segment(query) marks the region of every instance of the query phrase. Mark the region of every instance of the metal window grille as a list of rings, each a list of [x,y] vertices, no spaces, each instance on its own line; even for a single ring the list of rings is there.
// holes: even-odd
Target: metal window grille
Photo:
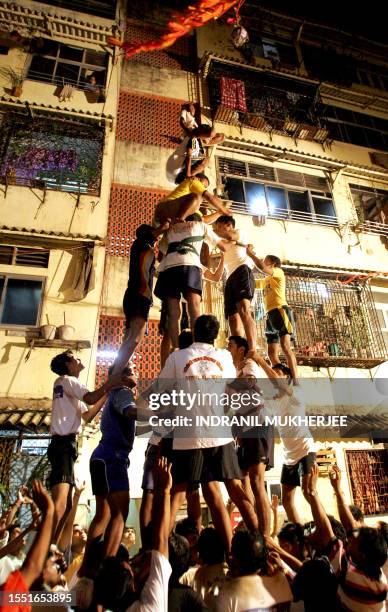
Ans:
[[[11,265],[15,265],[48,268],[49,258],[49,252],[40,249],[16,247],[12,246],[4,246],[0,246],[0,264]]]
[[[104,137],[104,129],[87,124],[59,119],[52,115],[45,118],[31,119],[17,113],[8,113],[0,116],[1,128],[0,161],[0,183],[8,185],[17,185],[94,195],[99,195],[100,191]]]
[[[286,274],[286,299],[294,314],[295,352],[299,364],[319,367],[340,366],[344,367],[371,368],[386,360],[388,355],[370,288],[367,284],[355,283],[344,285],[338,282],[336,275],[321,272],[283,268]],[[265,311],[262,292],[257,290],[252,306],[257,328],[258,345],[261,349],[266,349],[265,330]],[[211,301],[213,314],[226,326],[223,309],[224,304],[222,285],[213,283],[211,287]]]
[[[364,232],[376,234],[388,237],[388,214],[384,211],[388,211],[388,191],[371,187],[367,187],[354,184],[349,184],[351,194],[358,218],[358,229]]]
[[[338,222],[331,193],[330,184],[326,178],[269,166],[250,163],[238,160],[217,157],[218,172],[224,185],[225,197],[232,201],[232,210],[239,214],[264,215],[270,218],[289,219],[306,223],[314,223],[332,226],[337,226]],[[247,195],[246,188],[247,183],[242,178],[251,179],[259,185],[265,185],[262,194],[252,201],[252,197]],[[272,207],[271,194],[268,190],[272,185],[284,189],[283,199],[284,203],[283,207]],[[295,210],[291,198],[294,193],[304,194],[305,211]],[[229,183],[228,179],[232,179],[232,187],[236,187],[236,179],[240,184],[239,200],[234,200],[233,193],[229,193]],[[323,214],[322,210],[331,214]]]
[[[346,451],[346,456],[353,499],[354,503],[359,506],[365,515],[384,514],[388,512],[388,483],[386,475],[388,470],[388,452],[386,448],[381,450],[356,450]]]

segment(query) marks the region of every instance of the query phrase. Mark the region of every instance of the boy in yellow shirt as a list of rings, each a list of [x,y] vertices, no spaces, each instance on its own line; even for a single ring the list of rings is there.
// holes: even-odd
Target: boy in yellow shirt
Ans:
[[[293,380],[296,381],[298,376],[296,359],[291,344],[293,337],[293,316],[292,311],[287,303],[285,292],[286,286],[285,274],[281,267],[281,261],[277,256],[271,255],[267,255],[263,260],[257,257],[255,253],[252,245],[247,245],[247,252],[248,255],[259,269],[265,274],[265,278],[256,281],[256,288],[263,290],[263,296],[266,313],[266,336],[268,348],[268,353],[272,366],[280,363],[279,354],[279,343],[287,360],[288,366],[291,371]]]
[[[228,210],[224,205],[222,200],[208,191],[209,181],[205,174],[199,172],[196,176],[187,178],[181,183],[170,193],[166,196],[156,205],[155,209],[153,225],[156,226],[163,224],[168,218],[173,222],[182,221],[193,214],[198,213],[203,199],[213,206],[213,208],[223,214],[228,214]]]

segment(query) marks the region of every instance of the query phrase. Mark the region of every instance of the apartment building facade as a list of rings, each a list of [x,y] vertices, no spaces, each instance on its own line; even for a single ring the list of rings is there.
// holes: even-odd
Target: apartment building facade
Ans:
[[[259,254],[274,252],[282,259],[288,278],[288,299],[296,315],[298,361],[302,377],[353,379],[377,375],[387,358],[387,331],[388,265],[386,207],[388,172],[384,155],[388,126],[385,58],[379,45],[369,44],[370,57],[357,64],[343,81],[344,65],[361,54],[344,34],[349,49],[344,60],[340,54],[345,42],[323,25],[310,24],[260,8],[259,18],[252,3],[245,4],[241,15],[249,25],[251,44],[249,59],[231,42],[232,27],[222,19],[210,23],[166,50],[138,54],[123,64],[117,127],[115,170],[109,214],[106,281],[103,292],[97,360],[97,381],[103,377],[119,346],[123,327],[121,303],[127,280],[129,250],[138,224],[151,221],[154,205],[173,186],[168,169],[182,136],[179,124],[180,105],[190,99],[197,105],[199,121],[213,124],[217,131],[225,133],[225,141],[217,147],[207,171],[213,189],[231,203],[237,223]],[[386,467],[387,456],[384,444],[366,439],[317,441],[322,453],[321,469],[335,461],[350,474],[347,491],[349,498],[364,505],[367,514],[387,514],[387,491],[381,477]],[[141,378],[151,378],[158,372],[160,338],[158,330],[160,304],[156,301],[150,317],[148,334],[135,358]],[[136,3],[128,7],[126,40],[143,42],[159,37],[162,16],[151,3],[140,20]],[[226,340],[227,328],[223,316],[222,284],[206,286],[204,310],[218,315]],[[140,441],[132,456],[135,497],[140,494],[135,473],[141,473],[143,447]],[[263,306],[259,293],[254,306],[259,336],[264,347]],[[269,492],[279,490],[279,465],[269,473]],[[368,475],[363,468],[358,478],[356,465],[375,465]],[[329,41],[328,60],[323,63],[323,41]],[[327,489],[328,503],[333,506],[327,479],[322,480]]]
[[[95,377],[98,320],[104,272],[105,242],[114,154],[116,118],[121,59],[116,49],[106,45],[109,37],[119,35],[125,6],[120,2],[38,2],[37,1],[0,2],[0,123],[1,127],[0,214],[0,323],[1,371],[0,381],[1,479],[4,490],[13,493],[16,484],[27,481],[32,472],[43,475],[47,472],[45,458],[54,375],[50,372],[50,362],[54,355],[68,348],[74,350],[86,366],[81,381],[93,388]],[[88,438],[92,430],[87,429],[83,438]]]

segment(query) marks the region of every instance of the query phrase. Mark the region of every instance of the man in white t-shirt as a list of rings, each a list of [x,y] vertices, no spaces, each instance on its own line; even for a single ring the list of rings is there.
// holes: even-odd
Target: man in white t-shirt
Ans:
[[[162,300],[166,300],[168,309],[168,330],[173,348],[178,348],[179,326],[181,315],[180,301],[182,296],[186,299],[190,322],[192,330],[196,319],[200,313],[200,308],[202,292],[202,268],[200,258],[201,247],[204,242],[212,249],[216,247],[223,251],[230,246],[229,242],[217,236],[209,226],[201,220],[200,215],[194,215],[183,222],[174,224],[170,227],[160,245],[161,250],[165,255],[158,269],[158,278],[155,288],[155,295]]]
[[[308,496],[308,482],[316,457],[314,439],[307,425],[288,425],[285,420],[286,425],[279,424],[277,428],[282,441],[283,449],[283,464],[281,476],[282,494],[282,501],[288,520],[294,523],[302,523],[295,505],[294,499],[296,488],[300,485],[306,500]],[[268,410],[272,415],[284,418],[289,417],[305,417],[305,408],[300,388],[289,383],[292,376],[291,370],[283,364],[275,364],[272,369],[276,377],[282,379],[277,381],[278,391],[273,400],[267,400],[266,405]]]
[[[108,392],[117,385],[125,383],[132,385],[131,379],[122,377],[121,373],[112,376],[100,387],[91,393],[86,386],[79,382],[78,378],[84,367],[80,359],[76,358],[71,351],[66,351],[53,358],[51,362],[51,370],[59,376],[54,382],[50,433],[51,439],[47,454],[51,467],[51,472],[49,478],[49,484],[55,508],[53,532],[55,541],[57,541],[64,523],[65,513],[69,511],[71,506],[72,490],[74,483],[74,464],[77,457],[77,448],[76,441],[82,422],[89,422],[94,418],[101,408]],[[94,406],[88,409],[87,405]]]
[[[217,612],[240,612],[244,611],[265,612],[278,611],[289,612],[293,596],[288,581],[282,570],[271,572],[268,566],[267,557],[268,553],[261,534],[256,534],[245,531],[239,531],[233,536],[231,552],[231,562],[234,569],[234,578],[225,582],[221,587],[213,609]]]
[[[255,291],[255,279],[252,271],[253,263],[247,254],[245,246],[239,246],[245,242],[245,237],[241,231],[235,229],[235,219],[229,215],[221,215],[214,224],[215,233],[223,239],[237,242],[226,252],[224,263],[227,275],[224,297],[225,316],[228,320],[231,336],[246,336],[250,353],[255,352],[257,339],[256,325],[252,315],[251,304]]]
[[[251,529],[257,529],[257,519],[253,507],[241,486],[241,476],[230,426],[198,421],[200,417],[224,417],[224,404],[218,399],[226,395],[226,387],[229,380],[236,378],[236,371],[229,351],[215,348],[214,343],[218,335],[219,323],[213,315],[201,315],[195,322],[193,344],[185,349],[173,352],[168,358],[158,378],[152,386],[152,393],[161,393],[176,390],[195,398],[189,411],[183,401],[176,408],[175,416],[190,418],[190,423],[180,422],[174,428],[172,459],[174,487],[172,497],[172,521],[180,507],[176,500],[181,500],[181,493],[196,484],[201,483],[203,495],[212,515],[214,525],[223,536],[225,544],[229,548],[232,535],[230,521],[221,494],[218,483],[228,481],[229,494],[241,512],[245,521]]]
[[[264,424],[265,407],[261,398],[261,391],[258,385],[265,374],[256,362],[247,357],[248,349],[248,343],[246,339],[240,336],[229,336],[228,349],[231,353],[238,377],[231,386],[245,394],[249,392],[252,398],[250,405],[242,407],[239,411],[239,415],[256,415],[260,420],[260,426],[242,428],[237,432],[238,444],[238,454],[239,464],[245,479],[245,486],[251,488],[257,510],[259,522],[259,528],[263,535],[269,535],[271,524],[271,509],[265,485],[265,472],[274,466],[274,428]]]

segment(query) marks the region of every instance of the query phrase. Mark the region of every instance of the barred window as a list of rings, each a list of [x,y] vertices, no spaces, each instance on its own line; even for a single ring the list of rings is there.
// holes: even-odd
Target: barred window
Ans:
[[[346,451],[346,456],[352,493],[354,504],[360,507],[365,515],[387,514],[388,510],[388,485],[386,476],[388,468],[388,452],[386,448],[381,450],[358,450]]]

